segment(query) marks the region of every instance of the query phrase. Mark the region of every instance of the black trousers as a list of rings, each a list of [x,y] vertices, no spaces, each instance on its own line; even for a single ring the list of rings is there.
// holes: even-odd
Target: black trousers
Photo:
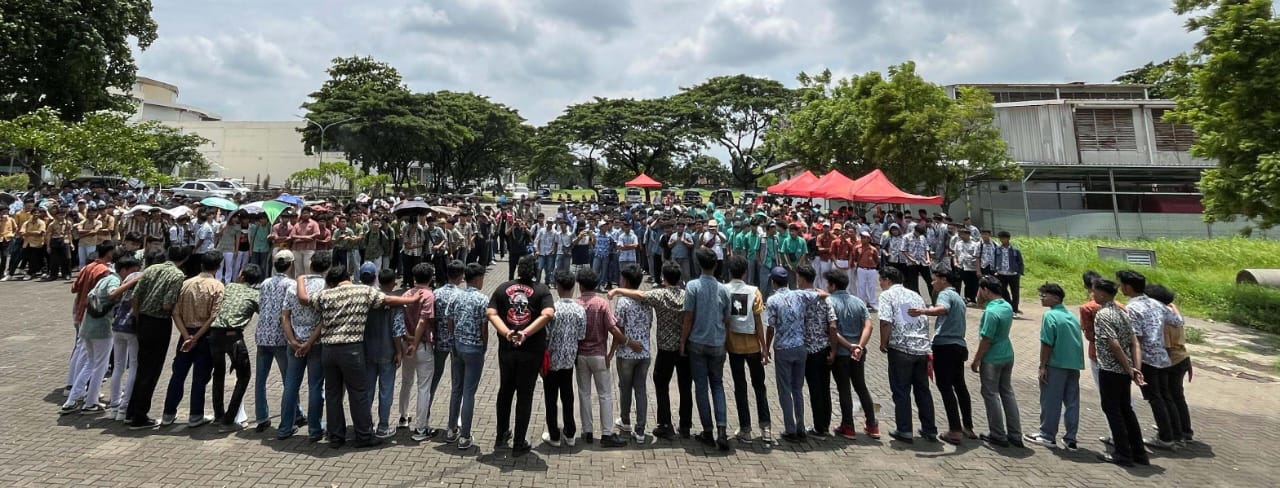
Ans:
[[[961,270],[961,274],[963,281],[963,294],[966,300],[970,302],[975,302],[979,280],[979,275],[977,271]]]
[[[754,392],[760,427],[767,427],[771,425],[770,411],[765,382],[766,378],[761,352],[746,354],[729,353],[728,357],[734,386],[734,393],[740,429],[744,432],[751,432],[750,406],[746,376],[746,370],[749,369],[751,378],[751,388]]]
[[[439,253],[432,256],[431,261],[435,269],[433,277],[435,282],[433,286],[438,287],[443,286],[448,280],[446,273],[446,265],[448,261],[447,255],[444,253]]]
[[[1002,285],[1002,298],[1009,302],[1012,306],[1015,312],[1020,312],[1019,302],[1020,300],[1020,276],[1016,275],[996,275]]]
[[[49,247],[49,275],[54,278],[59,277],[71,277],[71,270],[70,249],[65,239],[51,239]]]
[[[1141,368],[1146,385],[1141,388],[1143,398],[1149,403],[1158,432],[1158,437],[1161,441],[1172,442],[1175,438],[1175,433],[1180,434],[1182,430],[1179,419],[1176,414],[1177,410],[1171,391],[1170,379],[1173,375],[1172,368],[1157,368],[1144,363]]]
[[[225,424],[233,424],[243,401],[251,375],[251,367],[249,355],[244,340],[244,331],[240,329],[211,329],[210,334],[210,350],[213,357],[213,390],[212,395],[215,414],[221,416],[218,420]],[[230,402],[224,404],[226,371],[228,359],[236,378]]]
[[[657,426],[673,427],[670,394],[670,382],[674,373],[676,377],[679,399],[679,432],[687,432],[691,429],[693,408],[692,379],[689,358],[685,356],[681,356],[678,351],[658,350],[654,368],[654,381],[657,406]]]
[[[1113,437],[1114,445],[1114,457],[1123,461],[1135,461],[1146,460],[1148,456],[1145,449],[1138,419],[1131,405],[1130,383],[1131,379],[1128,375],[1103,370],[1099,372],[1099,391],[1102,409]]]
[[[832,413],[832,406],[830,390],[830,365],[827,360],[830,351],[829,347],[817,352],[807,354],[805,369],[805,378],[808,389],[814,429],[816,432],[829,432]]]
[[[905,276],[906,284],[907,288],[919,294],[919,281],[923,278],[928,293],[926,301],[931,300],[934,292],[933,286],[931,281],[932,277],[928,266],[922,264],[918,265],[908,265]]]
[[[1168,390],[1174,405],[1174,409],[1170,414],[1172,418],[1176,418],[1179,431],[1174,432],[1174,440],[1188,440],[1194,437],[1189,414],[1189,409],[1186,402],[1183,382],[1184,378],[1191,369],[1191,361],[1189,356],[1168,369],[1169,377]]]
[[[972,410],[971,400],[965,381],[965,363],[968,357],[967,348],[962,345],[933,345],[935,380],[941,396],[948,423],[948,430],[954,432],[973,429]]]
[[[519,259],[525,255],[524,253],[518,253],[514,250],[511,251],[509,262],[508,260],[509,268],[509,275],[508,280],[514,280],[515,278],[517,266]],[[603,274],[601,273],[600,275],[603,280]]]
[[[544,349],[528,350],[509,349],[498,351],[500,382],[497,401],[498,425],[497,433],[511,432],[511,411],[513,396],[516,404],[514,439],[516,443],[528,443],[527,433],[531,416],[534,390],[543,359]]]
[[[347,427],[343,404],[343,393],[346,393],[351,405],[350,412],[357,442],[367,442],[373,438],[373,424],[371,399],[367,393],[369,379],[363,343],[351,343],[347,344],[325,344],[321,352],[321,362],[324,375],[324,381],[327,428],[331,442],[347,440]]]
[[[832,374],[835,379],[840,406],[841,422],[842,426],[854,427],[853,414],[852,393],[856,392],[862,409],[866,418],[866,424],[873,427],[878,425],[873,401],[865,380],[865,371],[866,355],[865,351],[862,360],[855,360],[847,355],[837,355],[832,366]]]
[[[549,371],[543,379],[547,429],[553,441],[560,441],[562,432],[565,437],[575,436],[577,428],[574,418],[574,393],[573,389],[574,369],[569,369]],[[562,403],[564,411],[563,431],[560,424],[558,408]]]
[[[27,274],[29,278],[33,278],[44,269],[45,263],[45,251],[43,247],[27,247],[23,249],[23,257],[27,266]]]
[[[126,416],[126,420],[138,420],[148,417],[156,387],[162,374],[173,328],[172,319],[168,317],[155,317],[140,313],[136,322],[136,332],[138,341],[137,370]]]
[[[422,256],[415,256],[401,253],[400,256],[402,280],[403,287],[411,288],[415,286],[415,280],[411,269],[422,262]]]

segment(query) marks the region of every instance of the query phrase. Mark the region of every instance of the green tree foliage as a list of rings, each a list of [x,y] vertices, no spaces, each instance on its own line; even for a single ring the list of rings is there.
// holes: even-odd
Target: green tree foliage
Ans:
[[[530,188],[536,188],[546,182],[555,181],[565,186],[576,183],[580,175],[580,170],[577,157],[571,152],[569,146],[548,127],[544,126],[533,131],[533,135],[529,138],[528,151],[528,158],[520,168],[523,174],[528,177]]]
[[[129,177],[151,182],[165,181],[165,175],[157,170],[153,158],[160,145],[159,123],[130,124],[122,113],[97,112],[86,115],[81,121],[73,123],[64,122],[55,109],[41,108],[10,120],[0,120],[0,150],[22,155],[18,160],[26,169],[27,174],[47,170],[60,179],[70,179],[87,172],[98,175]]]
[[[580,159],[580,163],[588,167],[601,156],[621,175],[628,172],[631,177],[643,172],[657,179],[666,179],[671,171],[672,161],[695,152],[702,145],[698,132],[700,112],[691,105],[671,98],[649,99],[609,99],[597,97],[593,101],[571,106],[558,118],[549,124],[550,129],[561,136]]]
[[[700,135],[710,141],[723,146],[728,152],[733,184],[743,188],[750,188],[763,173],[764,168],[777,162],[777,153],[766,149],[765,136],[793,107],[796,100],[796,92],[773,80],[740,74],[733,76],[714,77],[696,86],[686,89],[674,98],[680,102],[689,104],[700,113]]]
[[[730,186],[735,180],[733,174],[719,159],[709,155],[696,155],[686,160],[674,168],[670,180],[663,182],[669,186],[675,186],[689,188],[702,186],[715,187]]]
[[[209,173],[210,163],[198,149],[200,145],[207,144],[209,140],[197,134],[189,134],[168,126],[153,123],[147,125],[147,129],[155,140],[155,148],[147,155],[159,173],[168,175],[174,173],[175,169],[179,169],[179,175],[183,177],[196,178],[207,177]]]
[[[1203,62],[1191,70],[1190,91],[1177,97],[1178,109],[1165,117],[1192,125],[1198,137],[1191,150],[1194,156],[1217,160],[1219,166],[1203,173],[1200,188],[1204,195],[1206,221],[1231,220],[1239,216],[1255,220],[1258,226],[1265,229],[1280,223],[1280,138],[1276,135],[1280,122],[1280,34],[1280,22],[1270,0],[1176,0],[1175,11],[1181,15],[1191,15],[1186,27],[1192,31],[1202,31],[1205,37],[1196,44],[1191,54]]]
[[[447,124],[458,129],[459,138],[453,141],[441,140],[428,146],[428,158],[437,177],[435,183],[437,190],[443,183],[441,176],[447,176],[457,186],[495,176],[526,163],[529,152],[529,139],[535,131],[532,127],[523,124],[524,120],[515,110],[477,94],[441,91],[432,95],[440,102],[443,117],[448,119]]]
[[[1148,89],[1148,97],[1158,99],[1169,99],[1188,94],[1191,89],[1191,70],[1199,65],[1200,61],[1192,53],[1184,53],[1159,63],[1149,62],[1140,67],[1129,70],[1113,81],[1123,83],[1130,83],[1151,85]]]

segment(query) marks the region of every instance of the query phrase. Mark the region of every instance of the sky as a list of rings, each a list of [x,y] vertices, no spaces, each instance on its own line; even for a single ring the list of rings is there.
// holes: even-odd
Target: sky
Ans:
[[[444,89],[475,92],[517,109],[531,124],[542,124],[558,116],[567,105],[601,97],[661,97],[719,75],[745,74],[770,78],[795,87],[798,72],[816,73],[828,68],[838,77],[878,70],[912,59],[922,75],[934,83],[1107,82],[1132,67],[1167,58],[1190,48],[1197,38],[1171,10],[1172,0],[368,0],[361,2],[342,0],[154,0],[153,16],[159,25],[159,39],[137,56],[139,74],[179,86],[179,102],[215,111],[226,120],[294,120],[307,96],[324,82],[332,58],[366,54],[397,67],[411,89],[426,92]]]

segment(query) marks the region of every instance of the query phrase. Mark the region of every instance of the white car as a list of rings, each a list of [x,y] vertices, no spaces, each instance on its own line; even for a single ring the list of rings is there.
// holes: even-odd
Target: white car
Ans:
[[[211,179],[203,179],[195,181],[212,184],[222,190],[230,191],[232,195],[247,198],[250,190],[242,185],[237,180]]]
[[[187,199],[199,200],[210,197],[233,198],[235,194],[234,191],[222,188],[215,184],[210,182],[200,181],[186,181],[172,188],[174,195],[189,198]]]
[[[628,203],[642,203],[644,200],[643,190],[639,188],[632,187],[626,189],[625,194],[625,201]]]
[[[530,190],[527,185],[523,184],[512,184],[509,190],[514,199],[521,199],[529,197]]]

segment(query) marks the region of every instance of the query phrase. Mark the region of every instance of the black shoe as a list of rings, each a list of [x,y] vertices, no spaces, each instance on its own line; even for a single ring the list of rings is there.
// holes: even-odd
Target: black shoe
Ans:
[[[914,438],[903,434],[895,430],[891,430],[888,434],[893,439],[903,443],[910,444],[914,444]]]
[[[657,438],[668,440],[673,440],[675,436],[675,431],[669,426],[660,426],[651,433]]]
[[[345,445],[345,439],[339,438],[331,438],[328,444],[331,449],[339,449]]]
[[[256,433],[262,433],[269,429],[272,425],[270,421],[266,421],[256,425],[255,430]]]
[[[715,442],[717,447],[720,451],[727,451],[731,448],[726,434],[722,432],[717,437]]]
[[[353,445],[356,448],[366,448],[375,447],[383,444],[384,440],[373,436],[372,438],[363,440],[356,441]]]
[[[927,434],[922,431],[918,431],[916,436],[928,442],[935,443],[939,442],[939,436],[936,434]]]
[[[807,441],[808,437],[805,431],[803,430],[799,430],[796,434],[797,437],[802,441]]]
[[[513,456],[520,456],[525,454],[529,452],[532,448],[531,444],[527,441],[521,441],[514,444],[512,448]]]
[[[325,435],[324,433],[320,433],[322,434],[314,435],[309,435],[308,438],[308,442],[311,443],[317,443],[324,439]]]
[[[498,435],[495,441],[494,450],[502,449],[507,447],[509,442],[510,442],[513,434],[509,431],[503,432]]]
[[[593,434],[589,432],[588,432],[581,434],[580,439],[583,441],[587,444],[593,444],[594,440],[593,438]]]
[[[294,426],[299,427],[303,427],[308,425],[308,419],[303,416],[298,416],[294,422]]]
[[[1145,466],[1150,466],[1150,459],[1145,456],[1140,458],[1136,458],[1134,461],[1135,464]]]
[[[130,430],[139,430],[152,429],[159,426],[160,422],[158,420],[147,417],[146,417],[129,422],[127,425]]]
[[[996,439],[984,433],[985,434],[979,434],[979,440],[993,445],[999,447],[1006,448],[1010,447],[1010,442],[1006,440],[1002,440]]]
[[[806,433],[807,435],[819,440],[823,440],[829,437],[829,432],[823,431],[819,431],[815,429],[809,429]]]
[[[1008,441],[1009,445],[1013,447],[1022,449],[1026,448],[1024,442],[1019,438],[1015,437],[1011,437]]]
[[[798,443],[805,441],[799,434],[793,433],[783,433],[780,437],[784,440],[789,442]]]
[[[697,441],[706,445],[715,445],[715,440],[713,434],[709,431],[704,431],[695,437]]]
[[[1134,466],[1134,462],[1126,459],[1116,457],[1107,453],[1101,453],[1097,455],[1097,459],[1102,462],[1114,464],[1125,467],[1130,467]]]
[[[679,430],[679,434],[682,439],[690,439],[691,437],[691,432],[689,428],[683,428]]]
[[[601,446],[606,448],[613,447],[623,447],[627,445],[626,441],[618,435],[614,434],[615,435],[605,435],[601,437]]]

